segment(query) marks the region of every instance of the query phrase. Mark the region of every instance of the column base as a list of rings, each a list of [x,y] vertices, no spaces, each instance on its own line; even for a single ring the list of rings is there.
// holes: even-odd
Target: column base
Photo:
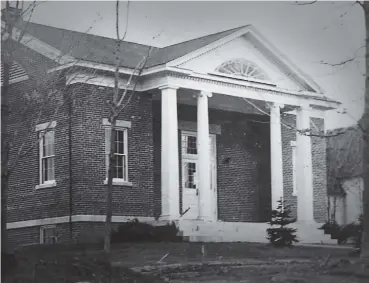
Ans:
[[[179,214],[178,216],[174,215],[161,215],[159,218],[160,221],[178,221],[180,218]]]

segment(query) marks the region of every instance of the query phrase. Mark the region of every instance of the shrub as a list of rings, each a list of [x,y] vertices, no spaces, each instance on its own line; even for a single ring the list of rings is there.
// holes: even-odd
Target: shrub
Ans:
[[[281,247],[290,246],[294,243],[298,242],[296,234],[295,234],[297,230],[286,226],[296,221],[296,219],[290,217],[291,210],[289,206],[285,205],[285,201],[281,198],[278,202],[278,206],[276,210],[272,210],[271,219],[269,223],[273,228],[267,228],[267,234],[268,234],[267,238],[274,246]],[[278,225],[280,227],[273,227],[274,225]]]
[[[178,232],[179,231],[174,222],[163,226],[154,226],[150,224],[146,223],[142,223],[135,219],[134,220],[124,223],[118,227],[119,228],[112,233],[111,241],[112,243],[135,242],[164,242],[162,241],[171,242],[178,242],[182,240],[180,236],[177,236]]]

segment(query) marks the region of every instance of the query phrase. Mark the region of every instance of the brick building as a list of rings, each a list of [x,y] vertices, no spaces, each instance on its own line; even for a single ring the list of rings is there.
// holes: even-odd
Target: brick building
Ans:
[[[113,222],[118,223],[134,218],[149,222],[177,221],[181,230],[193,240],[214,241],[264,241],[267,217],[281,195],[292,205],[294,215],[298,217],[299,237],[306,242],[319,242],[325,239],[323,234],[315,228],[327,218],[327,210],[325,139],[298,134],[296,129],[318,131],[324,130],[324,111],[338,107],[338,103],[327,99],[317,84],[284,56],[252,26],[243,26],[181,43],[152,50],[142,74],[133,76],[137,83],[135,94],[118,119],[117,147],[113,197]],[[48,241],[54,236],[60,241],[67,241],[70,235],[77,240],[98,239],[103,225],[106,208],[106,156],[109,107],[106,102],[112,94],[115,64],[115,41],[111,39],[30,23],[23,38],[15,50],[11,78],[9,106],[11,110],[9,133],[16,134],[10,159],[15,158],[17,150],[25,140],[31,145],[44,130],[48,133],[18,163],[10,178],[8,197],[8,227],[10,241],[14,244],[28,244]],[[124,89],[134,69],[148,53],[149,46],[124,41],[121,47],[120,86]],[[41,115],[31,107],[48,96]]]

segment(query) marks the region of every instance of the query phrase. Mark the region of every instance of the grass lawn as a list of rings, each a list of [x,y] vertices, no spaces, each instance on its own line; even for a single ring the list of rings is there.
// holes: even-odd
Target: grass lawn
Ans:
[[[78,250],[75,246],[52,247],[40,250],[39,248],[25,249],[16,253],[17,267],[11,271],[4,281],[8,283],[23,282],[77,282],[81,281],[96,282],[178,282],[246,282],[250,283],[271,282],[312,282],[316,283],[335,282],[351,282],[356,283],[369,282],[369,276],[365,278],[364,272],[353,274],[352,270],[360,268],[354,262],[357,258],[352,254],[352,250],[317,247],[274,248],[264,244],[242,243],[207,243],[203,245],[199,243],[132,243],[128,244],[113,245],[109,257],[97,249]]]

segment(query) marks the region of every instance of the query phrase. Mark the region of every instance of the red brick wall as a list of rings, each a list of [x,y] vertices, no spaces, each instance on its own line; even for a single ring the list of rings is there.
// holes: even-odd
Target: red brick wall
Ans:
[[[265,221],[265,213],[270,207],[270,185],[269,128],[268,119],[259,115],[247,115],[239,113],[210,109],[209,114],[209,120],[211,124],[217,124],[221,126],[221,135],[217,135],[217,151],[218,219],[224,221]],[[155,160],[155,176],[156,214],[160,215],[160,102],[154,102],[154,115],[155,127],[154,136],[156,157]],[[247,141],[249,136],[253,135],[251,125],[262,129],[263,139],[267,141],[266,153],[261,154],[254,149]],[[183,105],[179,105],[178,110],[178,114],[179,120],[196,122],[196,107]],[[253,123],[252,120],[259,120],[264,120],[263,123]]]
[[[326,140],[322,137],[312,137],[312,151],[313,173],[314,207],[314,219],[318,222],[324,222],[327,218],[327,213],[326,209],[327,205],[326,176]],[[282,141],[283,161],[284,183],[284,198],[291,207],[293,217],[297,217],[297,197],[292,195],[293,188],[292,169],[292,148],[290,144],[290,140],[296,140],[296,133],[295,129],[296,125],[296,115],[284,114],[282,117],[282,121],[287,125],[291,125],[294,129],[288,129],[282,125]],[[324,129],[324,120],[319,118],[311,118],[315,125],[321,129]],[[313,124],[311,129],[314,129]]]
[[[73,132],[72,139],[73,200],[73,214],[105,214],[107,185],[102,184],[106,178],[105,159],[105,132],[101,119],[108,118],[109,111],[104,101],[112,94],[112,89],[79,84],[71,86],[71,90],[77,99],[72,117]],[[131,121],[131,127],[128,131],[128,180],[134,185],[130,186],[114,186],[113,193],[113,215],[140,216],[154,216],[153,191],[153,153],[152,112],[151,95],[144,93],[136,93],[129,104],[119,116],[118,120]]]

